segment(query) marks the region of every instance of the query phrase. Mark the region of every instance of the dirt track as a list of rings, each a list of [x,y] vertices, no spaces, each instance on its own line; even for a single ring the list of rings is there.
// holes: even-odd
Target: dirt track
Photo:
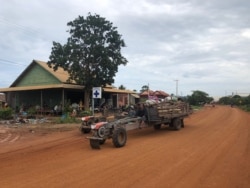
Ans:
[[[20,132],[13,133],[9,130],[2,130],[0,136],[0,184],[1,188],[10,187],[26,188],[35,187],[129,187],[169,187],[189,188],[202,187],[235,188],[246,188],[250,187],[250,115],[236,108],[224,107],[217,106],[214,108],[206,108],[192,115],[185,120],[185,128],[179,131],[172,131],[167,128],[155,131],[152,127],[129,131],[128,134],[128,140],[126,146],[118,149],[113,147],[111,139],[103,145],[101,150],[92,150],[89,145],[88,141],[84,137],[87,135],[81,135],[76,127],[69,131],[53,131],[50,133],[40,131]],[[10,136],[17,135],[11,139],[8,139],[4,135]]]

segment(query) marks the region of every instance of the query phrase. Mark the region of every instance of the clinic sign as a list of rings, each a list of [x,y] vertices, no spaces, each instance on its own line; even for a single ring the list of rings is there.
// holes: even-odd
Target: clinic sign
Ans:
[[[93,87],[92,91],[92,95],[93,99],[101,99],[102,97],[102,88],[100,87]]]

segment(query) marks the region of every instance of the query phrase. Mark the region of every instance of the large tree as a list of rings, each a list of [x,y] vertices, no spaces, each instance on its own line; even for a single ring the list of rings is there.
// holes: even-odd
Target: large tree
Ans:
[[[114,83],[114,78],[118,70],[118,66],[127,64],[127,59],[121,55],[121,48],[125,47],[125,43],[121,36],[118,32],[116,27],[110,22],[96,14],[91,16],[90,12],[87,17],[80,16],[67,24],[70,28],[69,31],[70,36],[67,40],[67,44],[61,44],[57,42],[53,42],[52,52],[49,58],[48,65],[56,71],[60,67],[69,72],[69,82],[73,81],[77,84],[85,86],[84,91],[84,103],[85,109],[89,109],[89,100],[92,87],[102,87],[108,84]]]
[[[205,92],[197,90],[195,90],[191,96],[188,96],[188,102],[192,105],[199,105],[212,102],[214,100],[211,96],[210,98],[209,95]]]
[[[120,85],[118,89],[122,90],[126,90],[126,87],[124,85]]]
[[[147,85],[143,85],[140,91],[140,93],[144,93],[142,92],[147,91],[149,90],[149,86]]]

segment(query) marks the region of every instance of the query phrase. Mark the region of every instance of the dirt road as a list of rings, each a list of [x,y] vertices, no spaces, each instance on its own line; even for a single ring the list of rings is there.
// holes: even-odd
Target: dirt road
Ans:
[[[202,187],[235,188],[250,188],[250,115],[236,108],[217,106],[215,108],[207,107],[200,111],[195,113],[185,120],[185,128],[178,131],[173,131],[166,128],[156,131],[151,127],[129,131],[128,134],[128,140],[126,146],[118,149],[113,147],[111,139],[103,145],[101,150],[92,150],[87,139],[83,138],[87,135],[81,135],[77,128],[74,128],[70,131],[59,131],[45,132],[39,131],[17,132],[13,133],[8,129],[2,129],[0,133],[0,184],[1,188],[12,187],[24,188],[37,187],[111,187],[145,187],[198,188]]]

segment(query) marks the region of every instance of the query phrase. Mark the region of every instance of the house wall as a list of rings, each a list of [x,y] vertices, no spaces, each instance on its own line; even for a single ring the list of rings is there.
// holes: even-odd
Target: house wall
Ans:
[[[18,83],[16,83],[17,88],[18,87],[23,86],[34,86],[41,85],[56,84],[60,83],[58,79],[56,78],[51,74],[47,71],[42,68],[42,67],[38,65],[34,65],[29,71],[27,75],[26,73],[22,78],[21,80],[20,78]]]

